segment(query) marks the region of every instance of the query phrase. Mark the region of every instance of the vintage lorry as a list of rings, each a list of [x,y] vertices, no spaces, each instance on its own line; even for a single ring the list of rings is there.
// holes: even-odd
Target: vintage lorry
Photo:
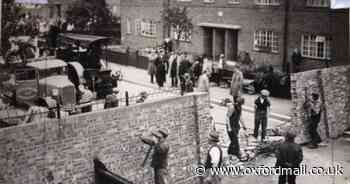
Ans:
[[[14,72],[10,74],[10,79],[7,81],[5,81],[1,84],[3,88],[3,92],[5,96],[10,97],[15,104],[20,105],[24,104],[30,106],[37,105],[38,101],[46,101],[47,97],[51,97],[55,98],[63,108],[69,109],[73,109],[76,103],[76,90],[74,85],[69,79],[66,72],[67,63],[61,60],[57,59],[42,59],[44,60],[35,61],[27,63],[25,66],[20,67],[16,67]],[[54,94],[52,93],[58,90],[58,94]]]
[[[71,80],[76,86],[80,85],[83,81],[88,87],[91,91],[96,92],[97,99],[104,99],[108,95],[114,93],[113,88],[117,87],[117,82],[120,78],[111,74],[112,70],[109,68],[108,63],[110,59],[106,54],[107,45],[111,38],[100,36],[69,33],[63,33],[59,35],[59,43],[60,47],[57,53],[57,58],[61,59],[68,63],[69,66],[68,69],[69,76]]]

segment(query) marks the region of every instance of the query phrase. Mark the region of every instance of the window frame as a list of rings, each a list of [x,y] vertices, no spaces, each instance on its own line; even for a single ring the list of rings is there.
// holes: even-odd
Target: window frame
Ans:
[[[150,37],[153,38],[157,36],[157,22],[156,22],[152,20],[141,20],[140,25],[141,23],[140,28],[141,26],[140,33],[138,33],[142,36],[146,37]]]
[[[240,4],[240,0],[227,0],[227,3],[230,4],[235,5],[236,4]]]
[[[255,0],[255,4],[261,6],[280,6],[281,3],[280,0]]]
[[[254,43],[253,44],[253,50],[256,51],[260,52],[273,53],[278,54],[280,51],[279,37],[279,33],[273,30],[261,29],[259,29],[254,32],[253,39]]]
[[[305,7],[316,8],[329,8],[331,4],[330,0],[306,0],[305,5],[307,6]],[[317,1],[324,1],[329,3],[325,5],[321,5],[321,3],[316,3],[318,4],[314,3]],[[311,1],[313,2],[310,2]]]
[[[217,1],[215,0],[203,0],[203,3],[210,4],[215,3]]]
[[[313,59],[326,60],[331,60],[332,56],[331,55],[331,44],[332,40],[330,36],[321,35],[313,34],[302,34],[301,39],[301,51],[302,57]],[[319,53],[320,51],[320,47],[319,43],[323,43],[322,54],[323,56],[321,57]],[[317,41],[317,37],[324,38],[324,41]],[[306,47],[305,45],[306,42],[309,44]],[[312,37],[316,38],[314,42]],[[305,41],[305,38],[308,37],[307,39],[309,40]]]

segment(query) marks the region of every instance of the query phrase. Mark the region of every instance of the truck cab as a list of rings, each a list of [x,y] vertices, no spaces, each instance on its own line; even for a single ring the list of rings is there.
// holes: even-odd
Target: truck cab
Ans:
[[[26,104],[30,106],[34,104],[38,100],[47,97],[53,96],[53,90],[58,90],[58,95],[56,100],[59,102],[62,107],[70,109],[73,108],[76,103],[76,90],[74,85],[68,78],[66,74],[66,68],[67,64],[63,61],[58,59],[43,59],[45,60],[35,61],[28,63],[23,67],[19,68],[16,68],[15,72],[11,75],[11,79],[3,83],[8,92],[12,94],[18,104]]]

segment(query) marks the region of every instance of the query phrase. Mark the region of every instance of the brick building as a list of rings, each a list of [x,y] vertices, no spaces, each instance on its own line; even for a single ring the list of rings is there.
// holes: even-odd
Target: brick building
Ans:
[[[280,67],[291,60],[291,56],[294,48],[299,48],[304,58],[303,66],[307,68],[322,66],[326,63],[337,65],[347,63],[349,59],[348,47],[349,27],[349,10],[330,10],[328,0],[211,0],[152,0],[146,2],[141,0],[121,1],[122,44],[137,49],[161,43],[164,38],[175,36],[171,31],[166,31],[161,20],[161,11],[168,6],[189,6],[189,15],[194,26],[190,40],[183,40],[179,48],[196,54],[205,54],[217,57],[223,52],[228,60],[236,60],[238,55],[242,51],[248,52],[256,63],[265,63]]]

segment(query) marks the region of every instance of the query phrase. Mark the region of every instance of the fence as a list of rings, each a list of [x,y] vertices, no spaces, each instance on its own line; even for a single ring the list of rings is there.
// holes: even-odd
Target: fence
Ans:
[[[123,65],[132,66],[143,69],[147,69],[148,67],[148,63],[149,61],[147,57],[138,54],[140,53],[136,51],[134,52],[124,52],[111,50],[107,50],[106,52],[105,50],[105,56],[106,56],[108,61],[114,62]]]
[[[82,110],[84,108],[89,107],[90,111],[103,111],[105,108],[105,99],[101,100],[98,100],[87,103],[81,104],[75,106],[76,111],[72,112],[65,112],[62,108],[58,107],[53,109],[48,109],[41,107],[30,107],[27,111],[13,108],[11,108],[0,110],[0,128],[19,125],[32,122],[44,122],[50,119],[59,117],[62,118],[73,115],[84,113]],[[153,93],[148,93],[146,98],[142,100],[142,95],[130,96],[127,95],[123,98],[118,98],[118,106],[114,108],[129,106],[144,102],[156,101],[167,98],[176,96],[180,96],[180,91],[177,89],[172,89],[170,90],[160,90]]]

